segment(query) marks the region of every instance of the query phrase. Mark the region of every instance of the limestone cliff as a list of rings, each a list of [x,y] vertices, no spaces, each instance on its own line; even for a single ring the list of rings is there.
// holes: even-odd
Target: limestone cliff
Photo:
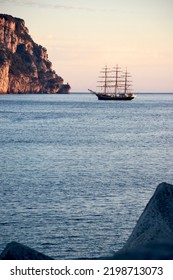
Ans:
[[[11,15],[0,14],[0,93],[57,93],[59,89],[63,86],[63,79],[52,70],[52,63],[48,59],[47,49],[41,46],[37,44],[33,41],[25,24],[24,20],[10,16]]]

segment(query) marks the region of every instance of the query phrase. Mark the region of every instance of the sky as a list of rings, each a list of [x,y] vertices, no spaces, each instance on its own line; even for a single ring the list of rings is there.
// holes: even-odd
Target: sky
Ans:
[[[95,90],[100,70],[106,65],[111,68],[118,64],[123,70],[127,69],[132,74],[133,88],[134,92],[173,92],[173,0],[81,0],[0,0],[0,12],[24,19],[25,23],[33,40],[47,49],[49,58],[53,65],[53,70],[64,79],[64,82],[70,83],[72,92],[87,92],[88,88]]]

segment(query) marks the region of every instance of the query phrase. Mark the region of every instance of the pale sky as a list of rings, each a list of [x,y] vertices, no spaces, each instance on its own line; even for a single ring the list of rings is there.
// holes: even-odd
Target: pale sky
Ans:
[[[64,82],[69,82],[73,92],[87,92],[88,87],[95,91],[100,69],[105,66],[113,67],[117,64],[131,73],[133,82],[133,88],[135,92],[173,92],[173,0],[65,0],[0,0],[0,12],[24,19],[26,25],[34,41],[47,48],[49,58],[53,65],[53,69],[64,79]]]

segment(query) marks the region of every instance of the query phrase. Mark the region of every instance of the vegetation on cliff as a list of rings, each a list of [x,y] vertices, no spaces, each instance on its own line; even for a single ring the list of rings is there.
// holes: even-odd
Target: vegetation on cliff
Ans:
[[[42,47],[42,46],[35,43],[29,34],[29,32],[25,24],[24,20],[10,16],[11,15],[0,14],[0,93],[57,93],[59,89],[63,84],[63,79],[52,70],[52,64],[49,60],[46,48]]]

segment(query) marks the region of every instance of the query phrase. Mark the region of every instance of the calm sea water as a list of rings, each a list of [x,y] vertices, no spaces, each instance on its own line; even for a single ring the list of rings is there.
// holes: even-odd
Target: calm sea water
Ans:
[[[144,208],[159,183],[164,182],[173,183],[173,174],[172,170],[173,160],[173,94],[140,94],[134,101],[128,102],[98,101],[95,96],[87,94],[72,94],[68,95],[0,95],[0,246],[1,252],[9,241],[18,241],[57,259],[90,258],[108,255],[122,247],[131,232]]]

